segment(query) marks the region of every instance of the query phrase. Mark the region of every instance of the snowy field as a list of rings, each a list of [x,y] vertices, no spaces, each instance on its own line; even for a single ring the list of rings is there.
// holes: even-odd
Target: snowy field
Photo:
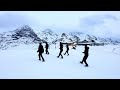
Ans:
[[[77,46],[77,48],[78,49],[74,50],[70,48],[69,53],[70,54],[69,56],[65,55],[63,55],[63,59],[57,58],[57,56],[59,53],[59,49],[55,49],[55,45],[51,45],[49,50],[50,54],[51,55],[46,55],[44,52],[43,57],[45,58],[45,62],[42,62],[38,60],[38,56],[37,51],[38,45],[21,45],[23,46],[13,47],[15,48],[10,48],[7,50],[0,50],[0,79],[120,79],[120,50],[119,46],[114,46],[110,45],[104,46],[90,46],[89,55],[87,61],[89,65],[89,67],[84,67],[84,64],[81,64],[79,63],[82,59],[84,55],[82,52],[84,51],[84,46]],[[64,51],[62,52],[65,52],[66,48],[64,46]]]

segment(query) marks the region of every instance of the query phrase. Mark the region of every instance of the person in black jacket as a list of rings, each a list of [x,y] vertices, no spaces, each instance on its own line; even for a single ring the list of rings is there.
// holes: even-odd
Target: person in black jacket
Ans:
[[[66,53],[65,51],[64,55],[67,53],[69,56],[68,50],[69,52],[69,45],[67,43],[66,48]]]
[[[38,51],[36,52],[39,52],[38,56],[39,54],[39,59],[40,61],[42,57],[43,63],[45,61],[42,55],[42,54],[44,51],[44,49],[41,43],[39,43]]]
[[[84,53],[84,55],[83,60],[79,63],[83,64],[83,61],[86,65],[84,66],[88,67],[88,65],[86,61],[88,57],[89,53],[88,55],[89,49],[90,48],[86,46],[88,45],[85,45],[85,49],[83,53]]]
[[[49,54],[48,50],[49,46],[47,42],[46,43],[45,47],[46,49],[46,54]]]
[[[59,55],[57,57],[58,59],[61,54],[61,58],[63,58],[62,54],[63,50],[63,45],[60,41],[60,49],[59,47],[60,50]]]

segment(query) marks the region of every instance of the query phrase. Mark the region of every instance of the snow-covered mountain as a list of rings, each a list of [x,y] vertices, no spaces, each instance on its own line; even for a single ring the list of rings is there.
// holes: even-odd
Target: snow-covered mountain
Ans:
[[[115,45],[120,43],[120,42],[116,40],[112,40],[111,38],[103,38],[97,37],[93,35],[86,34],[81,32],[71,32],[65,33],[57,34],[51,30],[49,29],[47,29],[39,33],[38,34],[38,35],[41,39],[50,43],[51,44],[53,44],[59,42],[65,42],[63,43],[70,42],[78,42],[86,40],[90,42],[94,42],[93,41],[97,43],[102,43]]]
[[[0,49],[7,49],[8,47],[12,47],[17,46],[21,44],[27,44],[36,43],[42,40],[35,34],[35,33],[32,28],[27,25],[25,25],[13,31],[5,32],[4,33],[0,35]]]
[[[0,49],[7,49],[8,47],[12,47],[17,46],[21,44],[29,44],[43,42],[48,42],[49,44],[53,44],[61,42],[67,43],[68,42],[80,42],[85,40],[89,42],[94,42],[98,43],[111,44],[113,45],[120,44],[120,41],[116,40],[112,40],[111,38],[103,38],[97,37],[93,35],[86,34],[81,32],[72,32],[57,34],[50,29],[47,29],[36,34],[33,30],[32,28],[27,25],[25,25],[13,31],[5,32],[1,34],[0,35]]]
[[[80,32],[70,32],[69,35],[73,37],[70,38],[74,41],[78,41],[76,40],[81,41],[82,41],[86,40],[91,42],[92,41],[97,42],[95,43],[100,43],[111,44],[115,45],[119,43],[120,43],[119,41],[111,39],[112,38],[102,38],[92,35],[87,34]]]
[[[58,38],[58,35],[50,29],[45,29],[47,30],[41,31],[41,32],[37,34],[39,38],[42,38],[40,39],[51,44],[55,42]]]

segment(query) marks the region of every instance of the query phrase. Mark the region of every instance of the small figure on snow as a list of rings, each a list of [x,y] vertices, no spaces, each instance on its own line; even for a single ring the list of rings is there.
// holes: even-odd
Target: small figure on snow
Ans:
[[[63,45],[60,41],[60,49],[59,47],[60,50],[59,55],[57,57],[58,59],[61,54],[61,58],[63,58],[62,54],[63,50]]]
[[[89,53],[88,55],[89,50],[89,46],[88,48],[86,43],[85,48],[85,49],[83,53],[84,53],[84,55],[83,60],[79,63],[83,64],[83,61],[86,65],[84,66],[88,67],[88,65],[86,61],[88,57]]]
[[[42,57],[43,63],[45,61],[42,55],[43,52],[44,54],[44,49],[41,43],[39,43],[38,51],[36,52],[39,52],[38,57],[39,55],[39,59],[40,61]]]
[[[46,43],[45,47],[46,49],[46,54],[49,54],[48,50],[49,46],[47,42]]]
[[[66,53],[65,51],[64,55],[67,53],[69,56],[68,50],[69,52],[69,45],[67,43],[66,48]]]

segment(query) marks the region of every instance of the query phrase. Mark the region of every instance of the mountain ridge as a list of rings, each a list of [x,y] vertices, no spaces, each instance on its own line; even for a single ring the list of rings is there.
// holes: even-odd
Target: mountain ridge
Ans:
[[[58,35],[58,34],[54,32],[50,29],[49,28],[39,32],[40,33],[35,33],[33,29],[29,26],[28,25],[24,25],[24,26],[18,28],[12,31],[2,33],[1,35],[0,33],[0,49],[8,49],[6,48],[17,46],[21,44],[28,44],[26,45],[32,44],[36,44],[40,42],[48,42],[50,44],[54,44],[58,42],[78,42],[86,40],[90,42],[93,41],[97,43],[106,43],[106,45],[108,44],[117,45],[115,44],[120,44],[120,41],[114,40],[110,38],[103,38],[97,37],[93,35],[86,34],[81,32],[70,32],[64,33],[64,32]]]

